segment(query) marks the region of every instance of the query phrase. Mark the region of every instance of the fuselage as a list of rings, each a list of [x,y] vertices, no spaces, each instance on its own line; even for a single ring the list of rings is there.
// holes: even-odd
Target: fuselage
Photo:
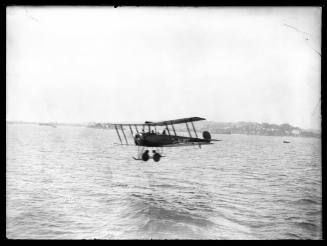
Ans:
[[[210,143],[210,140],[180,136],[171,135],[154,133],[139,133],[134,136],[134,138],[135,144],[139,146],[154,147],[161,147],[170,145],[183,144]]]

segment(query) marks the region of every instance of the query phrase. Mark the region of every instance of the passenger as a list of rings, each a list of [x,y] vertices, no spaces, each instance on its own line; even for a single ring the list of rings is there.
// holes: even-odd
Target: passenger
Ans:
[[[157,154],[161,157],[160,153],[158,152],[155,151],[157,150],[152,150],[153,156],[156,154]]]

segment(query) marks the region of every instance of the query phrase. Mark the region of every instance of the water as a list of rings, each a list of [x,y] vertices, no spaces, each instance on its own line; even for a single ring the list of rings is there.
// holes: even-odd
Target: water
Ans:
[[[203,147],[165,148],[165,157],[159,163],[135,161],[131,157],[136,155],[136,147],[126,147],[112,144],[118,141],[115,131],[110,130],[63,126],[56,128],[35,125],[7,124],[6,219],[7,238],[32,239],[208,239],[322,239],[321,148],[321,140],[310,138],[293,138],[239,135],[217,135],[212,137],[224,140],[213,145]],[[292,142],[288,144],[281,143],[286,139]]]

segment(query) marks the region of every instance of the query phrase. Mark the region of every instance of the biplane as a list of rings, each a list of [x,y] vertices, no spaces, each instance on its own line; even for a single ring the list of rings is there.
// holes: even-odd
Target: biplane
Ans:
[[[191,146],[198,145],[200,149],[202,145],[212,144],[212,141],[221,141],[216,139],[212,139],[210,134],[207,130],[202,133],[203,138],[199,138],[195,128],[193,122],[198,121],[205,120],[204,118],[196,117],[192,117],[188,118],[185,118],[165,121],[155,122],[146,121],[145,123],[141,124],[109,124],[114,127],[116,131],[121,145],[130,145],[126,136],[125,132],[124,127],[128,127],[133,138],[133,145],[138,146],[138,153],[137,157],[132,157],[136,160],[140,160],[147,161],[152,158],[156,162],[160,161],[161,157],[164,157],[162,151],[163,147],[172,147]],[[181,136],[177,135],[174,125],[185,123],[189,136]],[[194,136],[192,136],[188,123],[190,123],[192,127]],[[152,155],[147,148],[155,148],[155,150],[152,150]],[[161,127],[164,128],[162,132],[157,129]],[[134,135],[133,127],[136,130]],[[122,135],[125,139],[123,141]]]

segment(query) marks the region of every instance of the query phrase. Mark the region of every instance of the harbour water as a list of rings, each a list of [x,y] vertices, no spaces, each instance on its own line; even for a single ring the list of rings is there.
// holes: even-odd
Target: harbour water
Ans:
[[[164,149],[166,157],[157,163],[152,160],[145,162],[132,160],[132,156],[136,156],[137,148],[115,145],[118,141],[115,131],[111,130],[64,126],[52,127],[28,124],[7,124],[6,203],[6,236],[11,239],[220,239],[322,239],[321,139],[238,135],[212,135],[221,141],[209,146],[198,147],[168,148]],[[285,144],[284,140],[291,142]]]

